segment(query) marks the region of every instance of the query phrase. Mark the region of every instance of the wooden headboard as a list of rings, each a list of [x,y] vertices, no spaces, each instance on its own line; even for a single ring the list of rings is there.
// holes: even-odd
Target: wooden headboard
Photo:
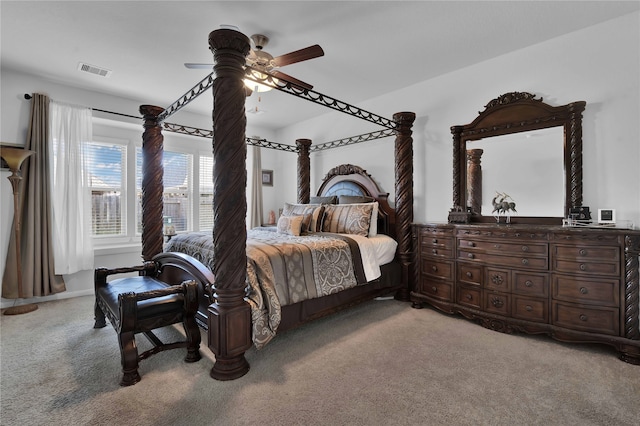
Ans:
[[[331,169],[323,179],[317,193],[318,196],[346,195],[357,196],[367,196],[372,197],[379,203],[378,224],[378,232],[388,235],[396,240],[396,216],[395,209],[390,206],[388,200],[389,193],[383,192],[373,178],[365,170],[358,166],[350,164],[344,164]]]

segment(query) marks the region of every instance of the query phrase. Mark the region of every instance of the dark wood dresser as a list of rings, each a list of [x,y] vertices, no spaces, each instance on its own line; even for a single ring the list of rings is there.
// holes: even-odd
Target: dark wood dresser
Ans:
[[[565,342],[592,342],[608,344],[616,348],[622,361],[640,365],[640,312],[639,279],[640,231],[594,228],[571,228],[559,226],[478,224],[414,224],[416,262],[415,281],[411,297],[415,308],[427,303],[447,313],[458,313],[488,328],[503,332],[543,333]]]

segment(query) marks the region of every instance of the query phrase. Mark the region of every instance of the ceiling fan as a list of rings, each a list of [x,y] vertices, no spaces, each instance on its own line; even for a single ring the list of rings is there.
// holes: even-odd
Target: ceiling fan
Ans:
[[[246,65],[258,71],[286,81],[294,84],[300,87],[311,90],[313,86],[309,84],[280,71],[279,68],[285,66],[323,56],[325,51],[318,45],[314,45],[282,55],[275,57],[262,49],[269,43],[269,38],[261,34],[255,34],[250,37],[253,42],[254,48],[250,52],[246,60]],[[213,64],[191,63],[184,63],[185,67],[191,69],[212,69]]]

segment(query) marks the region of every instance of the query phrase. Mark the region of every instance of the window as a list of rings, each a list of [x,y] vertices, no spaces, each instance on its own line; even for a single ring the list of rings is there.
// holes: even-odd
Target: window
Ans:
[[[88,143],[90,156],[90,172],[92,192],[92,205],[93,235],[98,245],[106,246],[136,244],[140,242],[142,231],[142,156],[141,139],[138,129],[132,130],[128,128],[99,123],[94,128],[94,140]],[[213,211],[212,207],[213,191],[212,177],[213,173],[213,160],[209,140],[184,139],[174,135],[165,135],[163,158],[164,175],[163,212],[165,226],[170,224],[175,232],[206,230],[213,230]]]
[[[193,155],[179,152],[169,151],[165,149],[163,153],[163,165],[164,169],[163,182],[164,186],[163,201],[163,217],[165,225],[172,225],[174,232],[188,231],[193,229],[192,225],[192,169]],[[142,229],[142,148],[136,148],[136,187],[137,209],[137,233],[141,235]]]
[[[213,184],[212,180],[213,172],[213,156],[200,156],[199,169],[199,220],[200,230],[213,230]]]
[[[89,174],[92,197],[92,234],[97,237],[104,236],[122,236],[126,234],[126,209],[125,186],[126,182],[125,175],[127,160],[127,144],[95,142],[88,142],[89,166]]]

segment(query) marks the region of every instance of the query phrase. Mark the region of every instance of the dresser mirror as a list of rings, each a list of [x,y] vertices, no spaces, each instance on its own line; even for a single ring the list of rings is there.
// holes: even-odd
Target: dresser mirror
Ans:
[[[512,212],[511,223],[561,224],[570,207],[582,206],[582,113],[587,103],[581,101],[558,107],[548,105],[534,95],[526,92],[512,92],[501,96],[489,102],[475,120],[469,124],[451,127],[454,145],[453,178],[453,209],[458,215],[450,215],[450,222],[465,221],[495,223],[492,200],[497,196],[496,191],[509,195],[515,204],[516,212]]]

